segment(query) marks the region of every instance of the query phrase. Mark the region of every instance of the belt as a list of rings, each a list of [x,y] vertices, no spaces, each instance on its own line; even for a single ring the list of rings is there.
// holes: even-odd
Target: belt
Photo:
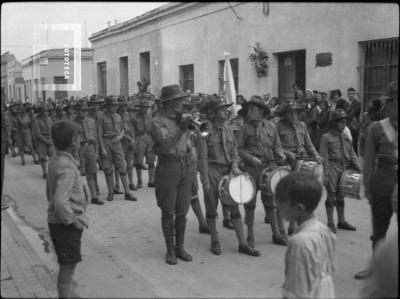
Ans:
[[[103,135],[103,138],[108,139],[113,139],[118,135]]]
[[[81,141],[80,144],[83,145],[90,144],[94,144],[96,143],[92,140],[89,140],[85,141]]]
[[[165,163],[169,163],[173,162],[178,163],[190,163],[191,161],[191,156],[189,155],[180,156],[170,155],[158,155],[158,158],[159,164]]]
[[[341,159],[329,159],[329,161],[336,162],[334,163],[345,165],[349,164],[349,161],[348,161]]]
[[[377,169],[384,170],[397,170],[398,168],[398,162],[396,158],[391,156],[378,156],[376,161],[377,165]]]

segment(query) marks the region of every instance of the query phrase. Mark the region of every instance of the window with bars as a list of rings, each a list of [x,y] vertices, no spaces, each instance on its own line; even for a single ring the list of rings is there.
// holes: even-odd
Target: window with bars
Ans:
[[[179,78],[180,78],[179,82],[182,89],[186,92],[194,93],[194,66],[195,65],[192,64],[188,65],[183,65],[179,66],[179,71],[180,75]]]
[[[360,42],[361,52],[361,65],[360,67],[361,83],[362,104],[365,108],[371,100],[380,96],[385,92],[387,86],[390,82],[398,80],[398,67],[399,45],[399,39],[397,36],[396,38],[392,38],[366,41]]]
[[[230,58],[231,67],[234,81],[235,89],[236,93],[238,93],[238,89],[239,73],[238,74],[239,59],[237,58],[232,58],[231,60]],[[219,68],[219,74],[218,78],[219,84],[219,92],[223,92],[224,84],[224,80],[223,76],[225,60],[221,60],[219,62],[218,60]]]

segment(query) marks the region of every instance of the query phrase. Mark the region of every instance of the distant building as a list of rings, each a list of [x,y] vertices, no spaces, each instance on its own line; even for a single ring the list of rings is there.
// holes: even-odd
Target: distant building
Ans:
[[[150,80],[150,91],[158,95],[162,85],[179,82],[184,89],[193,92],[218,93],[223,87],[224,51],[230,54],[236,90],[247,98],[254,94],[267,94],[284,98],[293,97],[293,87],[296,83],[300,88],[326,91],[339,88],[344,92],[351,86],[357,89],[362,99],[368,100],[379,95],[390,81],[398,78],[399,26],[399,11],[396,3],[338,3],[220,2],[176,2],[167,4],[149,12],[122,23],[114,25],[93,34],[89,39],[92,43],[95,85],[95,92],[101,94],[132,94],[138,91],[136,83],[144,77]],[[258,77],[249,57],[256,43],[260,43],[269,56],[266,76]]]
[[[22,74],[22,70],[21,63],[14,58],[15,59],[11,59],[8,61],[7,68],[8,93],[8,96],[9,100],[15,100],[23,102],[25,102],[25,82]]]
[[[69,84],[74,82],[73,73],[74,73],[72,60],[73,58],[73,49],[69,49],[69,58],[71,61],[68,78],[66,78],[65,67],[65,49],[51,49],[40,52],[27,58],[22,61],[22,66],[23,76],[25,80],[26,88],[26,94],[30,102],[35,103],[46,100],[50,98],[54,100],[69,98],[73,96],[74,98],[89,95],[94,93],[93,78],[93,64],[92,59],[93,51],[89,48],[83,48],[81,51],[81,90],[61,90],[60,85]],[[44,84],[58,84],[55,90],[45,88]]]

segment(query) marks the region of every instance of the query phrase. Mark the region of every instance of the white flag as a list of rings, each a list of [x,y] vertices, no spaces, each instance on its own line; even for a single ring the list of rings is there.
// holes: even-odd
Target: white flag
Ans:
[[[233,103],[233,115],[236,116],[238,111],[240,108],[236,103],[236,93],[234,84],[233,75],[229,58],[230,54],[226,52],[224,52],[225,61],[224,66],[223,78],[224,82],[224,94],[226,103]]]

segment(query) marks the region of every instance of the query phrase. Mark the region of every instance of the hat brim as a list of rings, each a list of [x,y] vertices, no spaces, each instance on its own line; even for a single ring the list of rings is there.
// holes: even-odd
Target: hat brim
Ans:
[[[184,92],[180,92],[180,93],[170,97],[166,98],[162,98],[161,100],[163,103],[171,101],[176,100],[182,99],[189,96],[191,94]]]

